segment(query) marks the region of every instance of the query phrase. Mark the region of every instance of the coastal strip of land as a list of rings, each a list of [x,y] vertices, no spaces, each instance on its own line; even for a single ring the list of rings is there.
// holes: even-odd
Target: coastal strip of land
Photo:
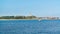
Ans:
[[[58,17],[43,17],[31,16],[2,16],[1,15],[0,20],[58,20],[60,18]]]

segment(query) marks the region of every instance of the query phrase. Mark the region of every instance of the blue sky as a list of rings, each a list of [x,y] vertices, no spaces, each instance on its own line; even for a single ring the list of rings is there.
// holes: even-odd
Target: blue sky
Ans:
[[[60,18],[60,0],[0,0],[0,16],[6,16],[11,15],[9,16],[14,15],[14,16],[17,15],[29,15],[29,13],[31,13],[36,16],[59,16]]]

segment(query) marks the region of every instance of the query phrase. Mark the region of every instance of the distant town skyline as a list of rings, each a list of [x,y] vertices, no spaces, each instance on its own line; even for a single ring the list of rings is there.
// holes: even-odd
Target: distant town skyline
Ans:
[[[37,16],[43,16],[41,17],[50,16],[55,16],[60,17],[60,0],[0,0],[0,16],[14,16],[18,15],[19,16],[20,15],[25,16],[29,15],[30,11],[32,15]]]

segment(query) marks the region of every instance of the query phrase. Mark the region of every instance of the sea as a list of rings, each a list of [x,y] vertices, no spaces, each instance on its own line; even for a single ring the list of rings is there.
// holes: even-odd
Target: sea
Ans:
[[[60,34],[60,20],[39,20],[41,21],[37,20],[0,20],[0,34]]]

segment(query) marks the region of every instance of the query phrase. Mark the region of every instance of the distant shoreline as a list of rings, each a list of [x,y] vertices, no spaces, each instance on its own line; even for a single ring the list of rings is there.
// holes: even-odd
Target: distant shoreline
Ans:
[[[1,20],[60,20],[60,19],[0,19]]]
[[[37,19],[0,19],[1,20],[39,20]]]

